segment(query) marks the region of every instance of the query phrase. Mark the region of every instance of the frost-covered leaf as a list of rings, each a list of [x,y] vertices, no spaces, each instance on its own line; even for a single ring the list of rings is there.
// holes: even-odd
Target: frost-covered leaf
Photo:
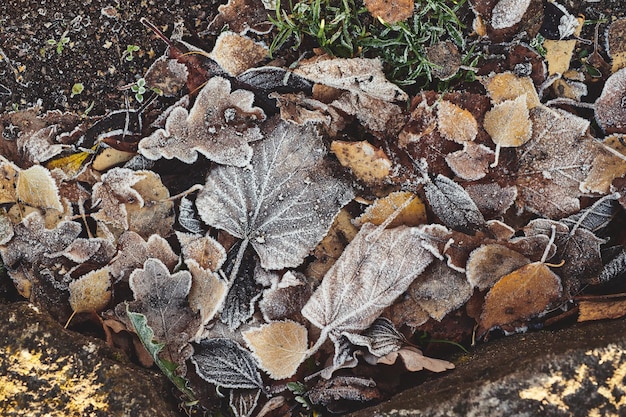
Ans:
[[[420,371],[424,369],[434,372],[443,372],[450,369],[454,369],[454,364],[444,360],[432,358],[424,356],[418,348],[411,346],[405,346],[398,350],[391,352],[383,357],[379,358],[375,363],[382,364],[386,364],[390,365],[395,363],[398,357],[401,358],[404,365],[407,370],[413,372]]]
[[[184,196],[180,201],[178,222],[184,229],[191,233],[196,234],[202,234],[203,232],[202,225],[200,220],[196,218],[196,214],[193,207],[193,202]]]
[[[227,257],[225,250],[219,242],[209,236],[200,236],[177,232],[176,235],[181,245],[181,250],[185,260],[193,259],[201,268],[215,272],[222,266]]]
[[[369,327],[385,308],[407,289],[410,284],[426,267],[433,259],[432,255],[420,245],[421,240],[417,235],[417,229],[404,226],[381,231],[376,226],[365,224],[324,278],[322,282],[302,310],[302,314],[322,331],[321,340],[326,335],[333,334],[337,336],[343,332],[357,333]]]
[[[321,379],[308,393],[310,401],[314,404],[319,404],[338,412],[345,411],[345,401],[355,401],[364,402],[376,400],[380,400],[382,396],[373,379],[351,376],[338,376],[328,380]],[[337,408],[343,404],[343,407]]]
[[[279,269],[298,266],[326,233],[339,209],[352,198],[353,193],[349,185],[331,176],[323,164],[325,152],[322,142],[312,125],[298,126],[275,120],[268,127],[264,140],[253,144],[254,154],[250,169],[222,166],[216,167],[209,175],[205,186],[198,196],[196,203],[200,216],[205,223],[224,230],[252,245],[259,256],[263,267],[267,269]]]
[[[137,269],[131,274],[129,282],[135,301],[128,303],[128,307],[121,303],[115,308],[118,316],[123,317],[126,307],[134,312],[145,315],[149,326],[153,329],[156,339],[165,344],[162,354],[164,359],[181,365],[187,358],[186,350],[190,339],[198,331],[199,323],[199,317],[188,307],[187,296],[191,287],[192,277],[188,271],[181,271],[171,274],[165,265],[158,259],[150,258],[145,261],[143,269]]]
[[[493,6],[492,13],[491,24],[494,29],[503,29],[511,27],[520,22],[522,19],[532,0],[500,0]]]
[[[188,387],[185,379],[176,374],[177,364],[161,358],[159,354],[164,349],[164,344],[158,342],[155,338],[154,332],[148,323],[145,315],[130,311],[127,305],[125,313],[126,313],[130,321],[142,344],[150,354],[154,362],[175,386],[191,400],[195,399],[194,393]]]
[[[69,146],[61,144],[54,143],[52,138],[56,137],[58,125],[51,125],[36,131],[23,134],[17,137],[17,145],[23,156],[29,162],[37,164],[47,161],[63,152]]]
[[[70,282],[69,287],[70,296],[69,297],[69,302],[74,312],[81,312],[100,311],[104,309],[110,301],[112,296],[111,287],[111,281],[107,267],[101,269],[92,271],[76,280]]]
[[[270,31],[273,26],[268,19],[268,13],[262,2],[251,0],[230,0],[225,4],[223,4],[218,7],[219,14],[210,23],[207,31],[219,33],[222,28],[226,27],[235,32],[243,34],[248,31],[259,34],[264,34]]]
[[[266,322],[283,320],[289,318],[302,320],[300,312],[302,308],[308,300],[313,292],[311,286],[306,283],[306,279],[303,275],[287,271],[279,281],[273,284],[271,288],[265,290],[259,304],[259,308]]]
[[[92,199],[100,210],[92,215],[96,219],[116,226],[123,229],[127,230],[129,226],[128,221],[128,213],[126,209],[126,204],[131,204],[138,203],[140,207],[144,204],[143,198],[138,191],[131,187],[144,178],[145,172],[132,171],[125,168],[115,168],[102,175],[101,180],[93,186],[92,195]]]
[[[243,332],[244,339],[258,361],[260,368],[267,372],[270,377],[277,380],[288,378],[294,375],[299,366],[306,357],[308,346],[308,336],[306,327],[290,320],[272,322]]]
[[[353,344],[366,347],[370,354],[379,357],[384,356],[392,352],[399,350],[405,342],[404,336],[398,331],[390,320],[382,317],[378,317],[371,326],[360,334],[350,333],[345,332],[341,335],[345,337]]]
[[[331,145],[331,152],[335,154],[341,165],[349,168],[355,176],[366,184],[373,185],[380,184],[390,175],[392,164],[388,156],[382,150],[375,147],[366,141],[355,142],[337,141],[333,141]]]
[[[336,88],[351,91],[358,95],[362,94],[390,102],[395,101],[404,101],[408,99],[407,94],[398,87],[386,79],[382,69],[382,63],[377,59],[355,58],[348,59],[342,58],[325,59],[321,58],[314,58],[308,61],[304,61],[293,71],[297,74],[314,82]]]
[[[261,390],[257,389],[232,389],[229,394],[229,404],[231,409],[236,417],[250,417],[252,414],[258,402]]]
[[[377,137],[389,137],[398,133],[406,122],[405,117],[405,113],[400,105],[366,95],[359,95],[353,92],[347,92],[331,102],[329,106],[331,109],[338,110],[340,114],[333,114],[337,112],[329,111],[332,120],[337,124],[337,122],[343,122],[340,117],[341,112],[351,116],[355,116],[361,123],[361,124],[374,133]]]
[[[221,307],[226,296],[227,292],[227,282],[219,277],[217,273],[204,269],[194,259],[187,259],[185,262],[192,276],[192,285],[188,296],[189,306],[194,310],[199,310],[202,326],[208,324],[215,316]]]
[[[63,206],[61,203],[58,188],[48,169],[38,165],[35,165],[25,170],[19,172],[16,187],[17,198],[23,203],[29,206],[38,208],[47,209],[51,208],[63,212]]]
[[[532,136],[532,126],[527,105],[526,95],[522,95],[512,100],[506,100],[499,104],[495,104],[493,108],[485,114],[483,124],[484,129],[488,132],[496,146],[496,160],[493,165],[497,165],[501,147],[518,147],[524,144],[530,140]],[[502,122],[506,119],[506,123]]]
[[[171,59],[166,56],[162,56],[155,60],[144,75],[144,78],[147,86],[153,89],[157,89],[162,94],[167,97],[176,96],[181,89],[185,86],[189,72],[187,66],[175,59]]]
[[[584,181],[580,185],[581,192],[590,192],[603,194],[607,194],[610,190],[612,182],[617,178],[623,178],[626,174],[626,135],[613,135],[604,139],[601,144],[598,154],[593,161],[591,169]]]
[[[215,42],[215,45],[209,56],[213,59],[227,72],[232,76],[236,76],[253,67],[269,55],[269,49],[264,45],[256,42],[251,38],[229,31],[222,31]]]
[[[471,142],[466,142],[463,149],[446,155],[445,159],[447,164],[458,177],[464,180],[474,181],[484,178],[489,172],[489,167],[495,160],[495,153],[491,149],[484,145]]]
[[[501,103],[507,100],[513,100],[525,94],[528,109],[533,108],[540,104],[540,101],[532,80],[530,77],[522,77],[510,72],[504,72],[486,76],[480,78],[481,83],[485,86],[488,94],[493,102],[497,104]]]
[[[251,353],[243,348],[236,342],[230,339],[222,338],[202,340],[197,346],[191,360],[195,365],[198,375],[207,381],[220,387],[236,389],[259,389],[264,390],[263,382],[254,359]]]
[[[195,102],[190,111],[178,106],[169,114],[164,129],[160,129],[139,142],[139,151],[144,157],[154,160],[161,158],[171,159],[176,158],[189,164],[197,160],[198,152],[218,163],[246,167],[252,156],[252,149],[248,143],[262,138],[260,130],[256,123],[265,119],[265,115],[262,109],[252,106],[254,98],[253,92],[242,90],[231,91],[230,81],[220,77],[212,77],[198,94]]]
[[[411,196],[413,199],[394,219],[387,227],[392,228],[400,225],[413,226],[426,223],[427,219],[426,214],[426,209],[423,202],[415,195],[409,192],[400,191],[391,193],[385,197],[376,200],[372,205],[368,206],[364,213],[353,221],[357,227],[367,223],[378,225],[383,223],[401,207]]]
[[[486,244],[472,251],[467,262],[466,271],[467,281],[474,287],[478,287],[481,291],[489,288],[502,277],[527,264],[531,261],[521,254],[502,245],[498,244]]]
[[[593,204],[577,213],[560,220],[560,222],[565,223],[569,228],[571,232],[580,227],[587,229],[593,232],[596,232],[606,227],[617,213],[620,207],[618,201],[621,196],[620,193],[612,193],[601,198]]]
[[[471,198],[463,188],[455,182],[439,174],[433,180],[426,183],[424,189],[429,203],[434,212],[444,224],[453,229],[469,234],[473,234],[478,230],[483,229],[485,225],[485,219]]]
[[[604,85],[601,95],[596,101],[595,106],[595,113],[596,119],[605,132],[610,133],[626,133],[626,111],[623,106],[626,94],[626,67],[610,76]]]
[[[606,283],[626,274],[626,249],[622,247],[622,249],[608,262],[604,265],[596,281],[598,283]]]
[[[404,0],[393,2],[393,3],[382,0],[365,0],[364,3],[371,15],[375,18],[380,19],[386,23],[391,24],[405,20],[412,16],[414,12],[414,0]]]
[[[437,113],[437,128],[444,138],[459,143],[463,143],[474,140],[478,133],[478,124],[472,113],[446,100],[439,102]]]

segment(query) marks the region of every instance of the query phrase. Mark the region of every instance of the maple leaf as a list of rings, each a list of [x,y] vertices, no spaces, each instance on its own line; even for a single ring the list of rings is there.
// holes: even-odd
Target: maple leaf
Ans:
[[[311,125],[298,126],[275,119],[266,128],[266,139],[253,144],[254,152],[250,169],[218,165],[209,175],[204,188],[197,197],[196,203],[201,219],[209,225],[221,229],[244,241],[239,251],[242,255],[248,244],[252,245],[259,256],[262,266],[267,269],[279,269],[298,266],[326,233],[339,209],[352,198],[353,193],[349,185],[333,176],[326,170],[323,160],[326,152],[319,136]]]
[[[376,226],[365,224],[324,278],[319,286],[302,310],[302,315],[323,331],[315,346],[321,345],[328,334],[336,339],[343,332],[359,332],[369,327],[385,308],[395,300],[427,266],[434,257],[421,246],[417,228],[410,228],[405,226],[381,231]]]
[[[171,275],[164,263],[157,259],[150,258],[145,261],[143,269],[137,269],[131,274],[129,282],[135,301],[118,305],[115,310],[118,316],[124,318],[127,308],[133,312],[142,314],[146,317],[148,325],[153,329],[156,340],[166,345],[162,353],[164,359],[182,365],[189,355],[188,343],[191,338],[198,331],[199,323],[199,317],[191,311],[187,303],[187,296],[191,287],[192,277],[188,271],[180,271]]]
[[[174,108],[169,115],[164,129],[160,129],[139,142],[139,152],[148,159],[155,160],[163,157],[169,159],[176,158],[189,164],[196,161],[199,153],[218,163],[246,167],[252,156],[252,149],[248,143],[262,138],[257,122],[266,119],[262,109],[252,106],[255,97],[252,92],[244,90],[231,91],[231,83],[223,77],[212,77],[198,94],[195,102],[190,111],[180,107]]]

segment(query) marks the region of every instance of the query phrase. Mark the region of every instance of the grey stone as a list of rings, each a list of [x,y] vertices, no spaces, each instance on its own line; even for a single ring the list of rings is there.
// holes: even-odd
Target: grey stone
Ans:
[[[0,305],[0,408],[2,416],[45,416],[82,417],[86,416],[101,417],[172,417],[177,416],[176,403],[171,394],[171,387],[163,375],[146,370],[124,362],[120,353],[106,346],[101,340],[65,330],[55,321],[27,302]]]
[[[350,414],[351,417],[466,416],[488,417],[493,416],[626,416],[626,320],[620,320],[577,324],[571,327],[556,331],[544,331],[512,336],[487,343],[457,360],[457,368],[411,389],[406,390],[384,403]]]

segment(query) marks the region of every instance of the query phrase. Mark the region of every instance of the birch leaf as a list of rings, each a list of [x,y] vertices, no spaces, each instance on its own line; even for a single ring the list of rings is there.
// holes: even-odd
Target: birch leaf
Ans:
[[[101,269],[92,271],[74,281],[70,282],[69,287],[70,296],[69,297],[69,302],[74,312],[79,312],[100,311],[104,309],[111,299],[112,294],[111,289],[111,281],[107,267]]]
[[[224,338],[207,339],[199,343],[195,353],[191,358],[196,368],[198,375],[207,381],[220,387],[236,389],[264,389],[263,383],[254,359],[250,352],[241,347],[238,343],[233,340]]]
[[[243,336],[246,343],[258,360],[260,368],[267,372],[271,378],[278,380],[292,377],[306,356],[308,345],[307,329],[302,325],[290,320],[283,320],[269,323],[257,328],[243,332]]]
[[[20,172],[17,180],[16,189],[17,198],[23,203],[32,207],[45,209],[50,208],[63,212],[63,206],[60,200],[59,193],[57,186],[49,171],[41,165],[34,165],[33,166]]]
[[[225,166],[216,167],[209,175],[204,189],[199,193],[196,203],[200,216],[205,223],[223,230],[238,238],[251,243],[260,258],[262,266],[267,269],[279,269],[298,266],[325,234],[342,206],[352,199],[353,192],[349,185],[333,177],[325,168],[323,161],[326,152],[320,138],[311,125],[297,126],[276,119],[267,126],[266,139],[253,144],[254,154],[249,169]]]
[[[322,328],[322,336],[330,334],[337,336],[343,332],[357,333],[369,327],[385,308],[393,303],[397,297],[405,291],[411,283],[426,267],[433,259],[432,254],[421,246],[421,239],[417,236],[416,229],[403,226],[393,229],[380,231],[376,226],[365,224],[324,278],[322,282],[302,310],[302,314],[317,327]]]

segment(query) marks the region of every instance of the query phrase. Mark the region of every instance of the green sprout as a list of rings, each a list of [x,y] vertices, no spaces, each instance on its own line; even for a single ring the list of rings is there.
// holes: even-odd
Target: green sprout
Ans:
[[[134,58],[133,53],[139,51],[140,47],[136,45],[127,45],[127,47],[122,56],[123,57],[124,57],[126,61],[132,61]]]
[[[544,57],[546,56],[547,52],[543,44],[545,40],[545,39],[541,34],[537,34],[530,42],[530,46],[536,50],[538,54]]]
[[[76,83],[72,86],[71,90],[71,94],[70,98],[72,98],[77,95],[81,94],[84,90],[84,85],[81,83]]]
[[[466,44],[461,31],[463,26],[456,14],[466,0],[416,0],[416,7],[413,16],[404,21],[391,24],[372,17],[360,0],[301,0],[295,4],[291,3],[283,10],[278,3],[274,17],[270,14],[269,18],[276,28],[276,34],[270,46],[270,55],[274,53],[290,42],[293,49],[297,50],[306,39],[311,39],[328,54],[338,57],[379,57],[390,80],[401,85],[415,84],[421,78],[432,82],[432,70],[435,64],[429,61],[426,55],[427,48],[441,41],[450,40],[463,50]]]
[[[56,52],[60,55],[63,51],[65,46],[66,45],[70,42],[70,38],[68,37],[67,36],[67,32],[60,37],[58,41],[54,39],[49,39],[47,40],[47,44],[55,47],[56,48]]]
[[[142,103],[144,99],[143,94],[148,90],[144,87],[146,83],[144,78],[140,78],[130,88],[135,94],[135,99],[136,99],[138,103]]]

